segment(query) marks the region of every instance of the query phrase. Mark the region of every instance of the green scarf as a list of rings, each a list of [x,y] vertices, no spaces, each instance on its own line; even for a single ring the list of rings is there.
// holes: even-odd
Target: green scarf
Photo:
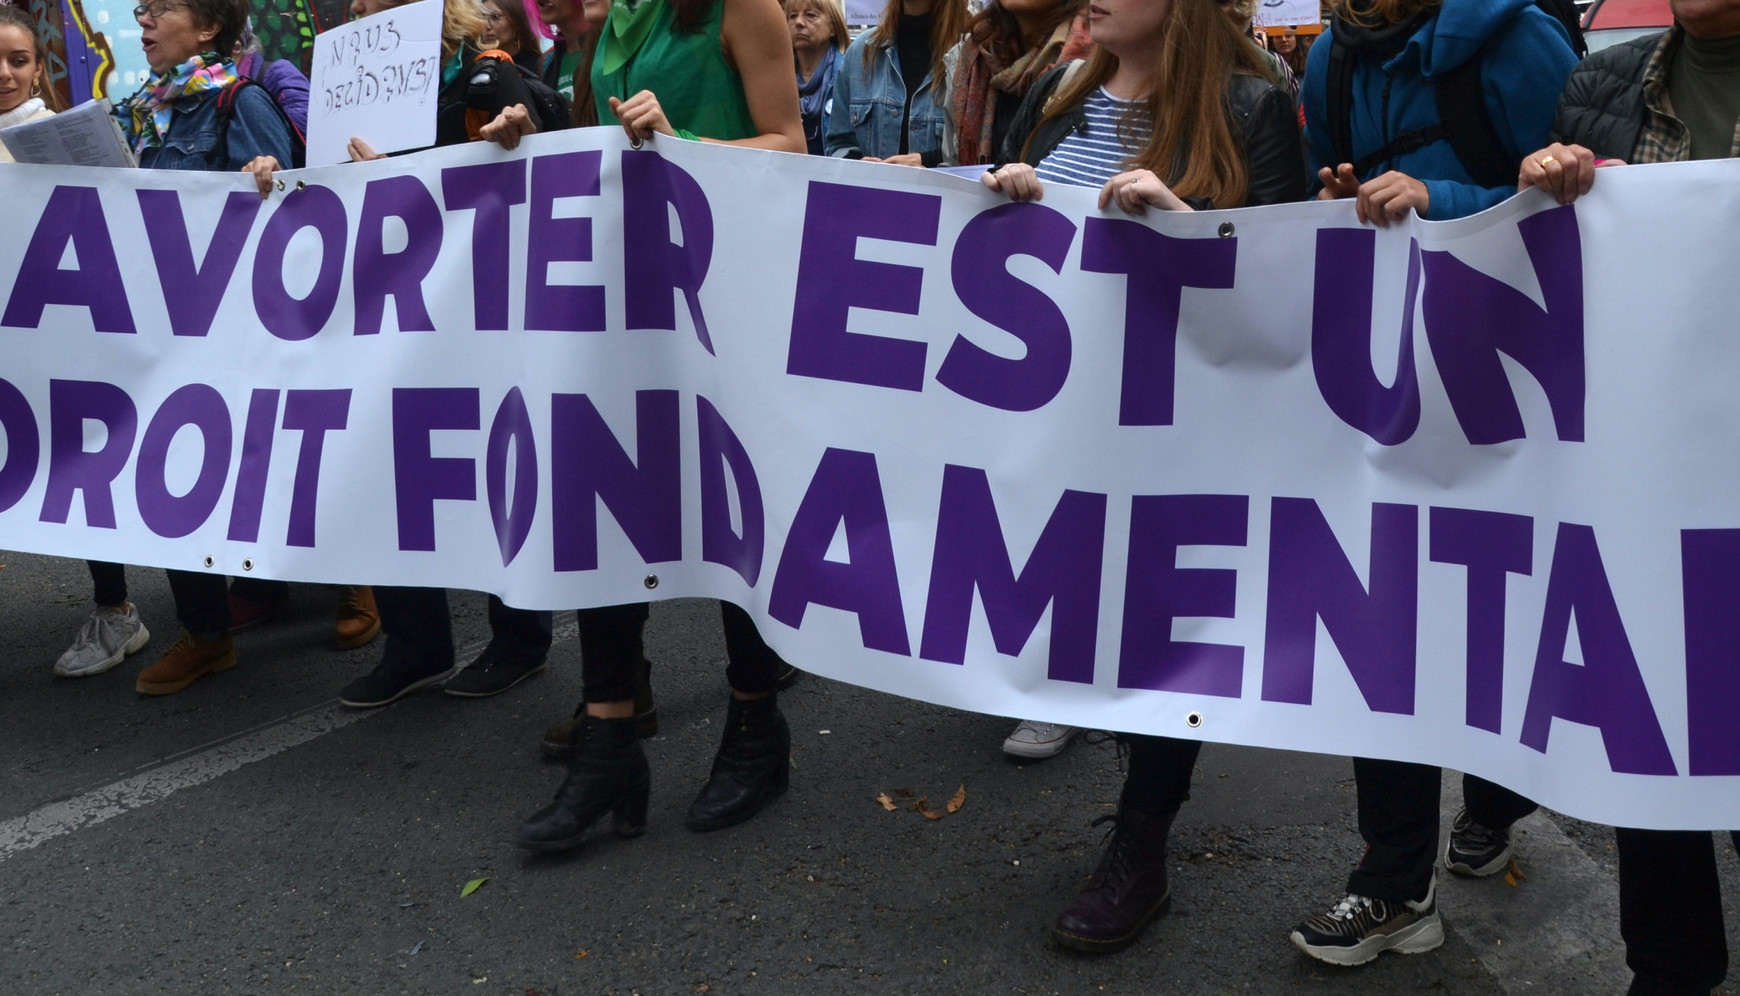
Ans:
[[[605,32],[602,71],[605,75],[615,74],[632,59],[646,39],[664,6],[664,0],[614,0],[604,27]]]

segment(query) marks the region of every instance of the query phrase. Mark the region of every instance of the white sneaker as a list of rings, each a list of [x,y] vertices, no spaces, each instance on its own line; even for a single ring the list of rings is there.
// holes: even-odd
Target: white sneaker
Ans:
[[[1040,759],[1052,757],[1062,752],[1079,732],[1081,728],[1029,720],[1023,720],[1006,739],[1003,744],[1003,752],[1009,756],[1031,759]]]
[[[75,677],[99,674],[117,666],[126,656],[143,648],[151,636],[134,607],[130,602],[125,608],[100,606],[91,613],[82,626],[71,647],[54,664],[54,675],[65,677]]]

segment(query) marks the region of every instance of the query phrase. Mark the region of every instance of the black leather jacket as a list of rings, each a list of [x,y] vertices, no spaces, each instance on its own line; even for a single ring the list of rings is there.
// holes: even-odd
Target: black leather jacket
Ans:
[[[1235,73],[1227,86],[1226,107],[1234,125],[1233,133],[1243,141],[1250,186],[1243,207],[1305,200],[1308,192],[1308,175],[1301,132],[1292,99],[1267,79]],[[1083,125],[1086,119],[1079,104],[1048,120],[1042,120],[1045,103],[1060,84],[1068,64],[1052,68],[1035,83],[1013,119],[997,165],[1021,161],[1037,166],[1068,134]],[[1198,211],[1213,208],[1205,198],[1183,198]]]
[[[1644,75],[1653,56],[1664,41],[1664,33],[1637,38],[1592,54],[1580,63],[1569,78],[1560,99],[1550,135],[1552,141],[1585,146],[1599,157],[1630,161],[1648,112],[1644,96]]]

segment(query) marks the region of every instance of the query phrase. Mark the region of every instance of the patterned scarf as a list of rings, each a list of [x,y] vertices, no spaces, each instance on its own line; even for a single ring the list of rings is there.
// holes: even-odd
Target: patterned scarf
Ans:
[[[166,74],[149,78],[135,94],[122,104],[117,113],[136,154],[160,146],[171,125],[174,104],[179,98],[210,90],[219,90],[237,80],[234,63],[222,60],[215,52],[193,57]]]
[[[997,92],[1024,97],[1037,78],[1060,61],[1082,57],[1093,47],[1087,36],[1084,19],[1079,17],[1073,22],[1059,25],[1044,44],[1008,62],[1001,53],[982,47],[970,33],[961,43],[962,51],[956,71],[958,82],[951,87],[950,109],[957,124],[958,162],[967,165],[994,161],[997,151],[992,145]]]

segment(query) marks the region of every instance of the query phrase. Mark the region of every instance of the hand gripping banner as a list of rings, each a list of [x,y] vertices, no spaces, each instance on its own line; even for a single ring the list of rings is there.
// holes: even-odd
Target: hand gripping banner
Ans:
[[[481,588],[527,608],[567,608],[682,596],[726,598],[747,608],[782,655],[819,674],[951,706],[1094,727],[1440,764],[1483,775],[1576,817],[1657,829],[1740,827],[1740,328],[1740,162],[1604,169],[1593,193],[1568,208],[1531,193],[1463,221],[1362,228],[1347,203],[1139,217],[1095,209],[1095,191],[1050,187],[1041,203],[1011,204],[956,176],[659,139],[636,151],[617,132],[539,135],[511,154],[485,144],[293,173],[264,201],[245,176],[3,167],[0,189],[13,236],[0,245],[0,548],[292,580]]]

